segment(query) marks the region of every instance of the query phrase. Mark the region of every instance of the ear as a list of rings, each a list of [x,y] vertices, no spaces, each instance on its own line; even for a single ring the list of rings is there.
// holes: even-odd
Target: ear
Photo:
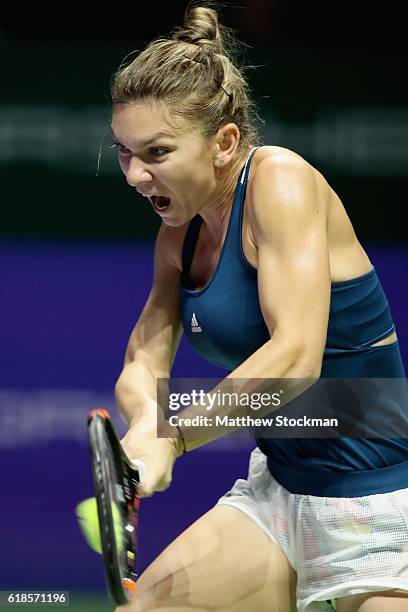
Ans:
[[[219,129],[216,135],[214,151],[214,162],[216,166],[226,166],[233,158],[238,148],[240,137],[239,129],[235,123],[229,123]]]

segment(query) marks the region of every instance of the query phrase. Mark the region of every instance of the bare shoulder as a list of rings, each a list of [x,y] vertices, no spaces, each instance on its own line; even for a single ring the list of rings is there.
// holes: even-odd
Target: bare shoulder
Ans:
[[[155,259],[157,263],[162,263],[171,268],[179,270],[181,273],[182,267],[182,250],[189,223],[186,223],[178,227],[169,226],[162,222],[157,235],[155,249]]]
[[[253,160],[251,167],[251,178],[250,182],[256,182],[256,177],[267,173],[271,173],[275,176],[286,171],[290,171],[295,177],[307,179],[312,177],[318,184],[321,183],[323,187],[329,187],[327,182],[323,175],[311,164],[300,155],[294,151],[287,148],[276,146],[262,146],[254,153]]]
[[[248,219],[251,231],[255,244],[262,228],[269,227],[275,231],[279,231],[293,221],[298,220],[305,223],[317,217],[324,223],[326,222],[329,201],[331,196],[331,188],[321,173],[300,155],[290,149],[274,146],[263,146],[254,153],[253,164],[247,194]]]
[[[250,209],[255,210],[260,201],[264,207],[264,200],[267,199],[271,207],[276,206],[284,201],[293,206],[302,202],[299,192],[303,192],[305,201],[308,201],[307,196],[313,197],[314,202],[324,208],[327,203],[332,191],[326,180],[319,171],[299,154],[287,148],[275,146],[263,146],[254,153],[250,179],[248,185],[248,205]]]
[[[301,160],[307,163],[301,155],[290,149],[283,147],[271,145],[265,145],[258,148],[255,152],[253,156],[253,160],[255,164],[260,161],[267,159],[275,159],[278,161],[284,159],[294,159]]]

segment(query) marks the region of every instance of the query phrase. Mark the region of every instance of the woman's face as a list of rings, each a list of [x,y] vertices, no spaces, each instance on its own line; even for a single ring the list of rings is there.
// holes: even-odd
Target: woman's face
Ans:
[[[215,176],[214,160],[217,152],[216,146],[205,140],[198,129],[178,122],[181,127],[176,129],[167,123],[158,105],[148,100],[135,104],[116,104],[113,109],[112,122],[112,135],[114,142],[118,144],[119,163],[129,185],[136,188],[139,193],[148,198],[155,212],[161,216],[164,223],[170,226],[181,226],[209,204],[214,195],[217,186]],[[170,200],[158,199],[154,196],[161,196]]]

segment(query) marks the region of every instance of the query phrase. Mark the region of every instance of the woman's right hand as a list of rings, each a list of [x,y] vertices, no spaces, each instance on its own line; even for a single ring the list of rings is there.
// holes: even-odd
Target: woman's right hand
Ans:
[[[177,458],[182,454],[181,441],[176,430],[169,431],[169,435],[174,435],[174,437],[157,437],[157,422],[147,422],[142,420],[131,424],[128,431],[121,441],[122,446],[129,459],[143,461],[144,467],[141,482],[139,489],[141,497],[147,497],[151,496],[158,491],[163,491],[170,486],[172,479],[172,473],[174,464]]]

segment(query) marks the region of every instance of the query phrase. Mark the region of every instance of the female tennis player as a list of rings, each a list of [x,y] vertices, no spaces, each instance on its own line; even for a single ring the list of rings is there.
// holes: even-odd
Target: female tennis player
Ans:
[[[121,66],[112,81],[112,134],[127,183],[143,196],[163,221],[156,240],[154,282],[145,307],[130,337],[123,370],[117,384],[117,402],[130,427],[122,442],[128,456],[144,460],[146,471],[143,493],[146,497],[169,486],[175,459],[216,437],[215,433],[190,438],[181,426],[174,438],[157,438],[156,379],[169,377],[182,330],[196,350],[210,361],[229,370],[228,379],[350,377],[405,377],[393,321],[376,271],[357,238],[340,199],[317,170],[292,150],[260,143],[254,123],[255,112],[242,71],[232,62],[230,32],[219,23],[216,9],[207,3],[189,4],[183,25],[167,37],[154,40],[129,65]],[[332,609],[329,601],[336,599],[338,612],[408,611],[408,439],[297,439],[258,439],[258,447],[252,452],[247,480],[240,479],[218,504],[177,538],[139,578],[137,597],[126,609],[151,611],[302,612]]]

